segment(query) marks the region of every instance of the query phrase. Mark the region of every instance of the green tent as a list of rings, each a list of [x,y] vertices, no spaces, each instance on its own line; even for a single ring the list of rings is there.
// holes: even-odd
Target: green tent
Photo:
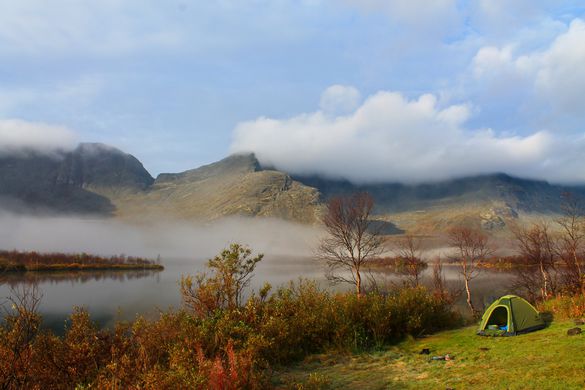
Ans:
[[[482,335],[495,335],[510,336],[545,328],[545,323],[536,309],[528,302],[522,298],[514,295],[507,295],[498,299],[490,305],[484,313],[477,334]]]

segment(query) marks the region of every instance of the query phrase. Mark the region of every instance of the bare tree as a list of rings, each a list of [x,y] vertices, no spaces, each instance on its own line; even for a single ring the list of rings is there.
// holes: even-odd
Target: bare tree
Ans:
[[[477,315],[472,299],[470,287],[470,282],[480,273],[479,263],[493,252],[488,245],[488,238],[486,234],[480,230],[468,227],[461,226],[453,228],[449,232],[449,237],[451,245],[456,250],[456,254],[452,258],[460,267],[459,271],[463,278],[465,283],[466,299],[467,304],[473,316]]]
[[[452,303],[453,299],[452,295],[447,288],[445,279],[443,271],[443,261],[441,256],[437,256],[433,264],[433,271],[432,276],[434,293],[441,301],[445,302]]]
[[[398,257],[404,261],[404,272],[407,277],[407,283],[411,286],[415,287],[419,286],[421,275],[427,265],[422,259],[423,251],[423,240],[420,236],[416,236],[409,234],[399,238],[396,242],[396,253]]]
[[[524,262],[524,268],[517,271],[517,283],[526,289],[533,299],[535,299],[534,288],[538,286],[541,298],[544,300],[553,294],[556,288],[554,273],[555,265],[555,254],[557,251],[555,241],[546,222],[543,221],[533,224],[529,228],[520,227],[513,228],[514,235],[518,244],[519,250]]]
[[[335,282],[346,282],[354,285],[359,298],[363,291],[362,271],[369,261],[380,255],[383,249],[383,239],[380,232],[380,224],[372,224],[371,218],[374,202],[372,197],[366,193],[357,193],[351,196],[337,197],[330,200],[326,214],[323,219],[328,236],[323,239],[319,246],[317,256],[320,260],[325,261],[328,267],[327,278]]]
[[[583,210],[579,201],[576,197],[569,193],[563,195],[563,202],[562,206],[563,216],[556,221],[561,226],[561,233],[559,237],[558,253],[565,266],[563,274],[566,287],[573,292],[580,292],[585,295],[585,276],[581,256],[585,242],[585,222]]]

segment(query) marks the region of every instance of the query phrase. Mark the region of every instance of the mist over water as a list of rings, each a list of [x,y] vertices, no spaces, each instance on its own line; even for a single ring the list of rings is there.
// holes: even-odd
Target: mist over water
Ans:
[[[319,228],[275,219],[245,218],[232,217],[207,223],[168,220],[133,223],[109,219],[99,219],[84,217],[42,217],[20,216],[9,213],[0,213],[0,248],[49,252],[86,252],[105,256],[121,254],[154,258],[159,255],[163,258],[205,258],[213,256],[233,242],[237,242],[248,245],[256,252],[279,256],[310,256],[322,233]]]
[[[117,319],[132,320],[137,314],[156,315],[157,310],[180,306],[179,281],[182,275],[204,271],[206,261],[234,242],[248,245],[255,254],[264,253],[266,258],[258,265],[249,290],[257,291],[266,281],[277,287],[300,277],[318,279],[326,285],[322,266],[312,259],[313,251],[323,232],[318,228],[274,219],[228,218],[208,223],[156,221],[133,223],[116,220],[82,217],[56,217],[24,216],[3,212],[0,216],[0,249],[28,251],[77,253],[84,252],[106,256],[122,254],[156,259],[159,254],[165,269],[161,272],[133,272],[67,273],[35,273],[4,275],[0,277],[0,301],[12,293],[10,288],[23,284],[36,284],[43,295],[40,310],[46,325],[58,331],[63,329],[63,322],[75,306],[84,306],[101,325],[110,325]]]
[[[182,275],[205,271],[206,260],[214,256],[233,242],[249,245],[255,253],[265,253],[265,258],[257,266],[247,294],[260,289],[266,281],[275,289],[301,278],[315,280],[321,287],[339,290],[352,288],[346,284],[331,286],[326,279],[324,265],[313,258],[314,251],[324,232],[318,227],[297,224],[274,219],[228,218],[210,223],[155,221],[148,223],[130,223],[117,220],[80,217],[32,217],[5,213],[0,215],[0,249],[49,252],[86,252],[105,256],[121,254],[155,259],[159,254],[165,269],[161,271],[100,272],[96,273],[74,272],[10,274],[0,276],[0,302],[11,293],[11,288],[23,284],[36,284],[43,295],[40,310],[46,326],[59,333],[63,331],[64,320],[69,316],[74,306],[85,307],[101,326],[110,326],[117,320],[132,320],[138,315],[153,317],[161,310],[180,307],[179,281]],[[474,283],[479,304],[505,291],[511,276],[503,273],[484,272]],[[446,283],[454,290],[462,287],[457,267],[444,267]],[[385,272],[377,272],[375,278],[383,285],[396,286],[402,284],[399,276]],[[444,257],[448,248],[436,247],[427,251],[425,259],[440,254]],[[432,271],[430,266],[423,276],[430,285]]]

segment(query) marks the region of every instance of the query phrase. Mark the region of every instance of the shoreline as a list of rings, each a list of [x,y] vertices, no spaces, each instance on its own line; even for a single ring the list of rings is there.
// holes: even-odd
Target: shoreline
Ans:
[[[26,273],[30,272],[35,273],[50,272],[83,271],[100,271],[143,270],[164,270],[164,266],[157,264],[87,264],[57,264],[32,266],[15,264],[0,265],[0,273]]]
[[[131,257],[123,255],[107,257],[85,253],[47,253],[16,251],[6,251],[0,251],[0,273],[24,273],[31,272],[35,273],[44,272],[79,271],[137,270],[162,270],[165,268],[160,263],[160,257],[156,262],[151,260],[139,257]]]

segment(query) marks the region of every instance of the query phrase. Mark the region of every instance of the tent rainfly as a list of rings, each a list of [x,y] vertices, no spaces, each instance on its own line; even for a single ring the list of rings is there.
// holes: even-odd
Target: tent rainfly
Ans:
[[[528,302],[523,298],[513,295],[507,295],[498,299],[490,305],[484,313],[481,320],[480,326],[477,332],[478,335],[492,335],[511,336],[529,332],[545,328],[545,323],[536,309]]]

